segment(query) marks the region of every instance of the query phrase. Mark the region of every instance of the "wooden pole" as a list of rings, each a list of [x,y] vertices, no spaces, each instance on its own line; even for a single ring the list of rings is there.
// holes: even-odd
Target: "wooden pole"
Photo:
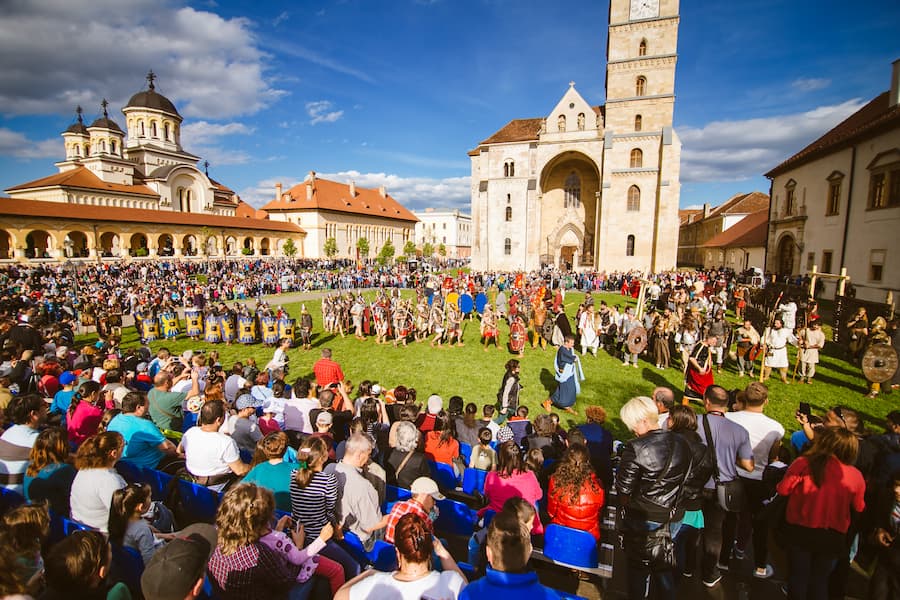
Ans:
[[[845,292],[845,288],[846,280],[848,279],[847,274],[847,270],[845,266],[840,269],[840,276],[838,280],[837,289],[837,296],[844,296]]]
[[[810,274],[810,279],[808,296],[814,298],[815,296],[815,289],[817,278],[817,265],[813,265]]]

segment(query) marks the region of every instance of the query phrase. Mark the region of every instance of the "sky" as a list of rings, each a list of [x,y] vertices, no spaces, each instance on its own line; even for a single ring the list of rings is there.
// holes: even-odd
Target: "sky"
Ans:
[[[591,0],[556,2],[529,0],[255,0],[1,0],[0,5],[0,190],[57,172],[53,164],[65,157],[60,132],[75,121],[75,105],[83,105],[87,123],[101,115],[101,99],[110,100],[110,116],[125,128],[121,107],[146,85],[147,70],[157,73],[156,89],[175,103],[184,119],[182,141],[186,150],[209,160],[209,175],[238,192],[243,199],[258,207],[274,197],[274,184],[295,185],[313,169],[321,177],[372,187],[382,185],[407,208],[470,208],[468,152],[513,118],[546,117],[572,82],[590,104],[603,104],[608,3]],[[718,205],[737,193],[769,190],[765,173],[841,121],[890,86],[891,62],[900,58],[900,1],[869,0],[858,5],[830,0],[682,1],[676,74],[675,127],[682,139],[681,208]]]

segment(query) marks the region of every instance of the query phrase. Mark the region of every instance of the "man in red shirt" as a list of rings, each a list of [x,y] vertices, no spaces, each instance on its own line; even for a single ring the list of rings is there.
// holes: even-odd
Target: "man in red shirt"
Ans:
[[[420,477],[413,481],[411,488],[412,498],[395,503],[389,514],[384,517],[386,523],[385,540],[389,543],[394,543],[394,534],[395,528],[401,517],[406,514],[415,513],[424,519],[429,525],[434,526],[429,514],[435,506],[435,500],[442,500],[446,497],[441,494],[435,481],[426,477]]]
[[[332,353],[331,349],[327,348],[323,348],[321,352],[321,358],[313,365],[313,369],[317,383],[322,389],[333,383],[339,383],[344,381],[344,375],[339,364],[331,359]]]

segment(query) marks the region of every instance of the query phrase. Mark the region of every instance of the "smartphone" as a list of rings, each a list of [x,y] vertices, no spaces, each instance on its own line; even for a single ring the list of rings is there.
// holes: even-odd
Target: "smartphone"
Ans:
[[[805,402],[800,402],[799,405],[799,412],[807,416],[808,418],[811,414],[811,409],[809,403]]]

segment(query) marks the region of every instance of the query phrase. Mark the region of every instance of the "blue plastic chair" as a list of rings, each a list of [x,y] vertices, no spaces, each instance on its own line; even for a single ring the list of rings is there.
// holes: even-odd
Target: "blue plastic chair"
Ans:
[[[169,490],[169,486],[174,476],[159,470],[146,468],[141,470],[140,476],[142,482],[149,484],[152,490],[152,496],[153,500],[161,501],[165,501]]]
[[[24,496],[18,492],[8,489],[4,487],[0,487],[0,515],[4,514],[8,511],[18,507],[26,503],[26,500]]]
[[[119,460],[115,465],[115,469],[119,475],[129,483],[139,483],[143,482],[141,470],[142,472],[143,468],[127,460]]]
[[[458,480],[452,466],[444,463],[429,461],[432,477],[438,485],[439,488],[445,490],[454,490],[458,485]]]
[[[141,592],[141,586],[140,582],[141,576],[144,570],[144,564],[142,556],[139,551],[133,548],[116,544],[112,544],[112,568],[115,579],[122,581],[129,589],[134,597]]]
[[[545,528],[544,539],[543,555],[554,562],[569,566],[595,569],[599,566],[599,557],[597,543],[594,537],[588,532],[555,524],[550,524]]]
[[[216,512],[220,501],[220,494],[203,486],[180,479],[177,483],[179,495],[188,520],[190,525],[197,522],[215,523]]]
[[[182,432],[186,432],[189,429],[197,424],[198,414],[190,411],[184,411],[183,416]]]
[[[395,549],[394,545],[380,540],[376,541],[371,551],[366,551],[361,541],[355,533],[348,531],[344,531],[344,545],[354,556],[361,564],[371,563],[377,570],[386,572],[396,570],[397,564]]]
[[[385,494],[385,500],[388,502],[395,502],[401,500],[409,499],[411,496],[411,491],[407,489],[391,485],[386,485]]]
[[[476,492],[483,494],[486,476],[490,472],[472,468],[467,468],[463,474],[462,484],[463,492],[470,495]]]
[[[561,590],[553,590],[564,600],[587,600],[587,598],[575,594],[571,594]]]
[[[436,502],[440,514],[435,524],[435,530],[451,535],[470,536],[473,532],[477,517],[476,511],[463,503],[449,499],[445,499]]]
[[[89,531],[94,530],[94,528],[66,517],[56,514],[50,511],[50,533],[48,537],[48,541],[50,545],[55,544],[76,531],[82,530]]]
[[[471,457],[472,449],[472,445],[460,442],[459,447],[460,454],[464,460],[466,465],[468,465]]]

